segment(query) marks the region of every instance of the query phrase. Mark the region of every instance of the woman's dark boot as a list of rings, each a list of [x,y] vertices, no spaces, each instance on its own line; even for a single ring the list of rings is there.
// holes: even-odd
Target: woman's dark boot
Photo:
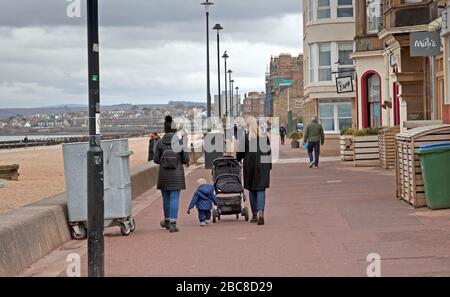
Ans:
[[[170,234],[171,233],[175,233],[179,231],[179,229],[177,227],[176,222],[170,222],[169,227]]]
[[[265,224],[264,215],[264,210],[259,210],[258,213],[258,225],[263,225]]]
[[[160,226],[165,229],[169,230],[169,227],[170,221],[165,219],[165,220],[160,221]]]
[[[252,215],[252,219],[251,219],[250,223],[257,223],[258,221],[258,217],[257,213],[253,213]]]

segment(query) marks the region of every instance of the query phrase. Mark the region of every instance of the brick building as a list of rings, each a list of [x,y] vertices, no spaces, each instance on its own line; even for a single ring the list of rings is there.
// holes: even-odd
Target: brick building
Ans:
[[[264,111],[266,116],[274,116],[274,103],[280,93],[284,90],[286,86],[290,85],[297,81],[303,81],[303,56],[292,57],[290,54],[282,54],[276,57],[272,57],[270,63],[269,68],[266,74],[266,91]]]
[[[265,97],[265,93],[254,92],[250,92],[245,98],[243,101],[242,108],[242,112],[244,117],[252,116],[255,117],[260,117],[264,116]]]

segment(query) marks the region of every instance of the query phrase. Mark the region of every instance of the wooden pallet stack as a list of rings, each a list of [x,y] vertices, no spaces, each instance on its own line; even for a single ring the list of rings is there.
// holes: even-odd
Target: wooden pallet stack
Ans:
[[[421,127],[397,134],[396,138],[397,148],[397,164],[396,168],[397,172],[397,197],[406,201],[417,208],[426,206],[426,200],[425,191],[421,167],[420,158],[416,152],[421,146],[429,144],[436,144],[446,142],[450,142],[450,125],[441,125],[437,126],[429,126]]]
[[[353,161],[354,159],[354,147],[353,136],[349,135],[342,135],[344,136],[340,136],[340,156],[342,161]]]
[[[390,169],[395,168],[396,152],[396,136],[400,131],[400,126],[395,126],[397,127],[392,127],[381,130],[378,137],[379,147],[380,166],[384,169]]]
[[[379,151],[378,136],[376,135],[374,136],[368,136],[354,137],[354,162],[356,167],[366,167],[379,166],[380,159],[379,156]]]

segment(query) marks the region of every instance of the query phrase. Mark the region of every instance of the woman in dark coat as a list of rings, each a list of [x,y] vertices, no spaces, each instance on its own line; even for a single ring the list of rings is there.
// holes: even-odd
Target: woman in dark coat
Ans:
[[[251,222],[260,225],[264,225],[264,216],[266,195],[266,191],[270,186],[270,174],[272,167],[272,163],[270,145],[270,139],[265,135],[261,135],[256,119],[251,117],[247,120],[248,130],[245,139],[245,147],[240,148],[237,153],[237,158],[239,162],[243,160],[244,186],[249,192],[250,196],[250,202],[253,216]]]
[[[185,149],[181,150],[182,144],[182,140],[177,136],[176,132],[177,130],[173,128],[173,122],[172,117],[168,116],[165,119],[164,129],[166,134],[157,142],[155,149],[154,162],[160,165],[157,187],[158,190],[161,190],[163,200],[164,220],[160,222],[161,227],[168,229],[171,233],[178,232],[177,223],[180,192],[186,189],[185,176],[183,165],[189,165],[189,157]],[[171,162],[170,159],[176,159],[175,166],[171,167],[167,165]]]

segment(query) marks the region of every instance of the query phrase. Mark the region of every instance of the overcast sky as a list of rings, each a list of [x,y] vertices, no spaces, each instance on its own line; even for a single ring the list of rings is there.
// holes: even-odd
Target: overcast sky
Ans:
[[[206,70],[205,19],[204,11],[200,4],[203,0],[100,0],[101,94],[102,105],[125,103],[144,104],[162,103],[174,100],[206,101]],[[81,18],[67,18],[66,11],[68,0],[0,0],[0,108],[23,107],[36,107],[66,104],[87,104],[86,8],[82,0]],[[225,29],[221,36],[221,51],[228,50],[230,68],[234,71],[236,83],[243,92],[264,91],[264,74],[271,55],[286,53],[297,55],[301,52],[301,0],[214,0],[215,4],[211,10],[211,26],[220,22]],[[212,97],[217,93],[217,65],[216,34],[211,31],[211,73]]]

